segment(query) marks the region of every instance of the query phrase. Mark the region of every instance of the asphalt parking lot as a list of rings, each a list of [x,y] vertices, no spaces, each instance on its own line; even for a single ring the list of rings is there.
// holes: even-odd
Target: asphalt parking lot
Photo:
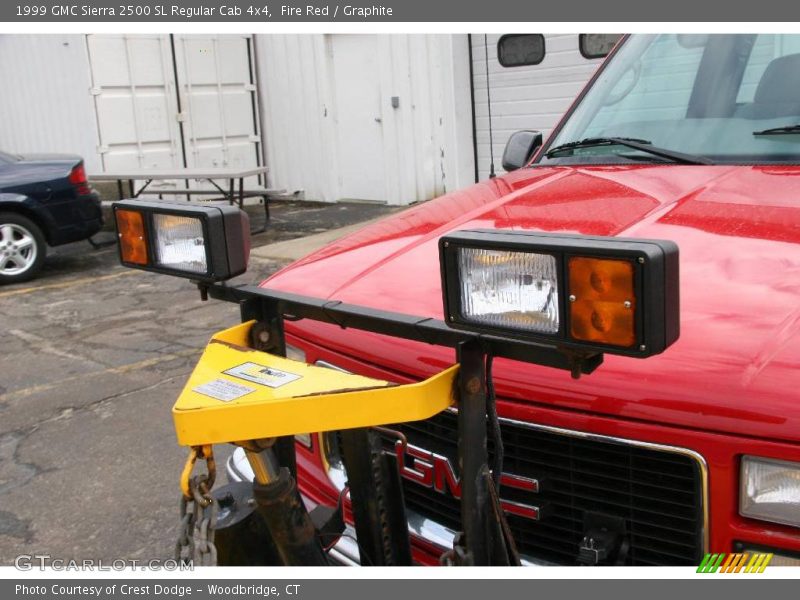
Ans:
[[[175,443],[169,410],[212,332],[238,323],[238,311],[232,304],[202,300],[188,281],[122,268],[117,262],[115,246],[95,250],[86,242],[51,250],[42,274],[35,281],[0,288],[0,565],[10,565],[19,554],[46,554],[58,559],[136,559],[171,558],[177,529],[179,498],[178,477],[187,453]],[[272,219],[265,233],[253,236],[254,254],[245,282],[260,281],[304,252],[360,223],[393,211],[386,206],[357,204],[324,205],[282,201],[273,205]],[[216,449],[220,465],[231,450],[223,447]],[[112,239],[111,232],[98,235],[98,239]],[[271,259],[269,248],[279,249]]]

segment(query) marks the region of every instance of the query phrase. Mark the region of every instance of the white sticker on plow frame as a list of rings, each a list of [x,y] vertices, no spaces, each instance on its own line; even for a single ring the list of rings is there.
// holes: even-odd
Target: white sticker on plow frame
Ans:
[[[193,391],[212,398],[226,402],[232,401],[257,390],[251,387],[221,379],[217,379],[195,387]]]

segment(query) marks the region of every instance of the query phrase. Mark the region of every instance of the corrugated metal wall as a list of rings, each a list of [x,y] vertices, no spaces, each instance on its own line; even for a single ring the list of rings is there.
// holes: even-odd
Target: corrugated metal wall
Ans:
[[[74,153],[83,156],[89,172],[101,170],[97,151],[97,134],[94,110],[91,103],[88,59],[84,35],[0,35],[0,124],[0,150],[19,153],[46,152]]]
[[[401,205],[430,198],[473,182],[470,100],[466,36],[388,35],[375,36],[313,35],[257,35],[256,40],[258,79],[261,83],[263,137],[270,173],[270,185],[291,192],[302,191],[305,198],[329,201],[355,197]],[[364,179],[380,179],[369,192],[354,183],[360,172]],[[364,91],[362,95],[351,93],[356,89]]]
[[[477,148],[479,179],[488,178],[490,162],[489,141],[489,126],[486,75],[486,48],[488,47],[489,84],[491,93],[494,160],[496,171],[500,174],[502,154],[509,135],[518,130],[529,129],[542,131],[546,138],[600,64],[603,59],[587,59],[580,55],[578,34],[545,34],[545,59],[538,65],[514,67],[504,67],[497,61],[497,45],[500,35],[490,34],[484,40],[484,34],[472,34],[472,40]]]

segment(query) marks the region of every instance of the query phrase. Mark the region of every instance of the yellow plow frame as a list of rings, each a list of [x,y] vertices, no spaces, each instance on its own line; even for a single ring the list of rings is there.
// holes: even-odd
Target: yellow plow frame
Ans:
[[[194,446],[269,438],[306,433],[375,426],[427,419],[452,405],[455,397],[454,386],[458,370],[457,364],[422,382],[403,385],[315,366],[248,348],[248,335],[253,320],[214,334],[172,410],[179,445]]]

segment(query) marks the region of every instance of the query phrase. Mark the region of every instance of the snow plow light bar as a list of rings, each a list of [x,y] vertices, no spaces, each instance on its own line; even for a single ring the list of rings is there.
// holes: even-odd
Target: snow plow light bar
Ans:
[[[679,331],[678,247],[669,241],[510,231],[479,230],[457,232],[440,239],[440,258],[446,322],[454,328],[499,336],[551,343],[576,350],[597,351],[643,358],[661,352],[678,339]]]
[[[199,282],[212,283],[227,280],[246,271],[249,254],[249,220],[247,214],[233,206],[192,206],[182,203],[146,202],[148,201],[118,201],[113,208],[119,244],[119,253],[122,264],[129,267],[192,279]]]

